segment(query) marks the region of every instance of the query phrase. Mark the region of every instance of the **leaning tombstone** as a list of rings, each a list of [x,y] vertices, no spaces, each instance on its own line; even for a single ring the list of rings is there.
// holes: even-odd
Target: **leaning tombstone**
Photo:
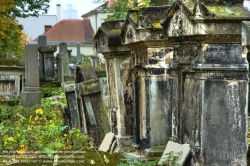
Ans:
[[[21,104],[24,106],[29,107],[38,104],[40,104],[41,100],[40,93],[39,72],[38,63],[38,48],[37,44],[31,43],[27,43],[25,47],[26,54],[25,55],[25,87],[23,91],[21,93]]]
[[[94,145],[99,146],[104,137],[106,133],[110,131],[109,123],[108,121],[107,114],[104,109],[99,81],[97,78],[94,68],[89,64],[83,64],[76,67],[76,86],[78,101],[78,108],[81,115],[80,118],[87,121],[83,122],[86,124],[85,130],[86,129],[85,133],[89,134],[92,139],[93,137]]]
[[[80,129],[81,131],[81,126],[80,115],[78,109],[77,100],[76,98],[75,83],[74,81],[66,81],[68,82],[63,82],[61,85],[63,91],[65,92],[67,101],[68,111],[66,110],[65,114],[69,113],[69,115],[71,115],[66,117],[70,117],[69,122],[70,126],[70,129],[75,128]]]

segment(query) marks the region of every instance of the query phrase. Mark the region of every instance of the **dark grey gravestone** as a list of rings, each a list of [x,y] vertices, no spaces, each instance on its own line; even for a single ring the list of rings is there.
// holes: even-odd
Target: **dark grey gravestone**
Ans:
[[[81,64],[82,60],[81,54],[80,51],[80,44],[78,41],[77,46],[77,59],[76,63],[79,64]]]
[[[71,127],[73,127],[81,130],[80,119],[80,117],[77,105],[77,101],[75,89],[75,83],[74,81],[70,81],[68,82],[63,82],[61,85],[62,89],[65,93],[66,95],[67,103],[69,111],[70,117],[69,122],[70,120]]]
[[[44,61],[42,53],[39,53],[39,74],[40,78],[43,77],[44,77]],[[39,47],[43,46],[47,46],[47,40],[45,35],[40,35],[38,38],[38,43]]]
[[[55,80],[55,75],[54,58],[54,52],[56,52],[57,48],[56,46],[40,46],[39,48],[39,52],[43,55],[44,63],[44,76],[46,81],[50,81]]]
[[[27,43],[25,49],[26,52],[25,57],[25,87],[21,94],[21,104],[24,106],[29,107],[40,103],[41,102],[40,93],[39,75],[38,60],[38,48],[37,44]]]
[[[68,53],[67,44],[65,43],[60,43],[59,47],[59,51],[60,57],[62,61],[61,63],[62,65],[62,70],[64,71],[61,71],[64,78],[64,79],[71,76],[71,73],[69,63]]]

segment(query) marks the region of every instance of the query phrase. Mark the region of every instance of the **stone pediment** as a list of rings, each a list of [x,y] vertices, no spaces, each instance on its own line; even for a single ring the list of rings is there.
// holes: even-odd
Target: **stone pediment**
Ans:
[[[213,21],[230,20],[241,20],[250,19],[250,13],[246,7],[243,7],[242,2],[240,6],[240,3],[232,2],[217,1],[217,3],[212,1],[212,0],[176,0],[172,5],[168,11],[166,15],[167,15],[166,21],[172,18],[174,14],[174,13],[180,9],[182,9],[186,16],[191,20]],[[232,4],[234,5],[229,5]]]
[[[167,11],[170,6],[154,6],[152,7],[148,7],[140,8],[137,10],[130,10],[128,11],[126,19],[122,29],[121,35],[123,44],[127,43],[131,43],[141,41],[153,39],[160,39],[160,35],[159,35],[163,28],[161,24],[161,22],[165,19]]]
[[[246,8],[239,5],[230,5],[232,6],[214,4],[204,0],[205,5],[202,0],[198,1],[194,0],[177,0],[169,9],[166,14],[166,18],[162,24],[164,31],[165,37],[176,36],[202,35],[213,34],[241,34],[241,27],[240,22],[244,20],[250,20],[250,13]]]
[[[114,21],[109,21],[102,23],[97,32],[94,38],[94,39],[96,43],[96,47],[107,46],[115,46],[120,45],[121,41],[120,32],[121,34],[121,29],[123,22],[124,21],[118,20]]]

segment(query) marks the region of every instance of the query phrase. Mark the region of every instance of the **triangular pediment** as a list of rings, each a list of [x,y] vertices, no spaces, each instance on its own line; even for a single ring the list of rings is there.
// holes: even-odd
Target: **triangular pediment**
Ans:
[[[165,37],[170,36],[181,36],[199,34],[225,33],[230,32],[230,26],[235,26],[233,25],[239,23],[244,20],[250,20],[250,12],[245,8],[241,6],[237,5],[230,6],[216,5],[216,6],[210,3],[205,5],[202,1],[192,0],[177,0],[171,6],[167,12],[166,17],[162,24]],[[228,28],[227,32],[223,32],[222,29],[223,23],[228,23],[227,28]],[[209,26],[213,28],[208,29]],[[234,28],[238,28],[237,26]]]
[[[119,20],[115,20],[117,21],[109,21],[102,23],[97,32],[94,39],[96,41],[97,47],[102,46],[108,46],[117,45],[121,44],[121,39],[120,35],[121,31],[121,28],[123,24],[123,21]]]

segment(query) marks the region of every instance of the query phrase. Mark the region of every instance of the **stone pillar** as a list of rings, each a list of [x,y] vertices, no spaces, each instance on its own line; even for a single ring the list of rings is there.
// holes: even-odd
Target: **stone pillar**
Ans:
[[[235,9],[225,11],[223,17],[221,12],[215,12],[210,7],[212,1],[205,1],[208,6],[198,2],[197,4],[187,3],[180,1],[176,1],[168,12],[163,25],[166,41],[172,41],[174,44],[174,61],[171,65],[172,72],[171,74],[174,78],[174,84],[177,88],[173,90],[174,98],[172,104],[175,108],[173,110],[173,133],[174,141],[183,144],[189,144],[192,149],[190,156],[185,164],[190,165],[204,165],[208,166],[217,165],[246,165],[247,144],[246,137],[248,129],[247,125],[248,93],[248,64],[246,60],[246,48],[242,47],[241,42],[241,22],[246,18],[250,18],[250,12],[242,7],[240,15],[232,16],[232,13],[236,13]],[[234,3],[231,1],[217,1],[220,5],[218,10],[227,8],[228,3]],[[189,16],[193,12],[194,18]],[[196,10],[191,11],[191,6]],[[222,18],[225,21],[221,22]]]
[[[35,44],[27,43],[25,47],[26,52],[25,57],[25,86],[24,91],[21,92],[21,104],[24,106],[28,107],[33,106],[37,104],[40,104],[41,100],[40,95],[39,73],[38,51],[38,47],[37,44]]]
[[[133,101],[134,107],[133,115],[134,121],[134,139],[135,147],[140,147],[140,150],[147,156],[154,156],[161,155],[164,150],[166,145],[168,141],[172,135],[172,103],[171,105],[172,97],[172,87],[173,81],[169,73],[169,68],[166,62],[167,61],[171,62],[173,49],[170,47],[163,47],[159,48],[155,47],[150,47],[151,42],[150,44],[145,42],[144,42],[147,47],[139,47],[139,45],[133,44],[133,46],[129,46],[132,52],[132,57],[133,61],[131,62],[133,73],[132,77],[133,79],[133,93],[134,97]],[[162,44],[158,43],[158,47]]]
[[[81,64],[82,60],[80,49],[80,44],[78,41],[77,46],[77,58],[76,62],[77,64]]]
[[[58,76],[57,79],[58,82],[62,82],[70,78],[71,77],[71,73],[69,63],[68,53],[67,44],[65,43],[60,43],[59,53],[59,57],[57,71]]]
[[[161,41],[162,29],[160,22],[165,16],[169,6],[162,6],[158,7],[141,8],[138,10],[129,10],[121,32],[122,44],[128,47],[131,51],[131,61],[130,63],[132,72],[133,106],[133,111],[134,147],[140,150],[145,156],[160,156],[163,152],[167,143],[171,136],[172,114],[172,107],[171,103],[172,97],[171,91],[172,87],[172,80],[169,74],[169,70],[168,63],[172,61],[173,49],[167,46],[169,43]]]
[[[42,54],[43,53],[39,53],[39,76],[40,78],[44,77],[44,58]],[[42,47],[47,46],[47,40],[45,35],[40,35],[38,39],[38,43],[39,47]]]
[[[54,58],[54,52],[56,52],[57,48],[56,46],[39,46],[39,52],[42,54],[43,58],[44,67],[43,65],[44,75],[44,77],[46,81],[50,81],[55,80],[55,75]]]
[[[124,22],[118,21],[108,21],[103,23],[97,32],[95,39],[97,46],[97,52],[102,53],[104,56],[106,64],[106,70],[108,78],[109,96],[110,119],[111,121],[111,130],[115,135],[117,142],[117,147],[115,151],[118,152],[127,147],[131,146],[133,142],[132,138],[133,132],[132,109],[132,87],[131,70],[130,65],[131,57],[130,50],[125,46],[121,46],[120,33],[120,25]],[[104,42],[103,38],[108,38]]]

